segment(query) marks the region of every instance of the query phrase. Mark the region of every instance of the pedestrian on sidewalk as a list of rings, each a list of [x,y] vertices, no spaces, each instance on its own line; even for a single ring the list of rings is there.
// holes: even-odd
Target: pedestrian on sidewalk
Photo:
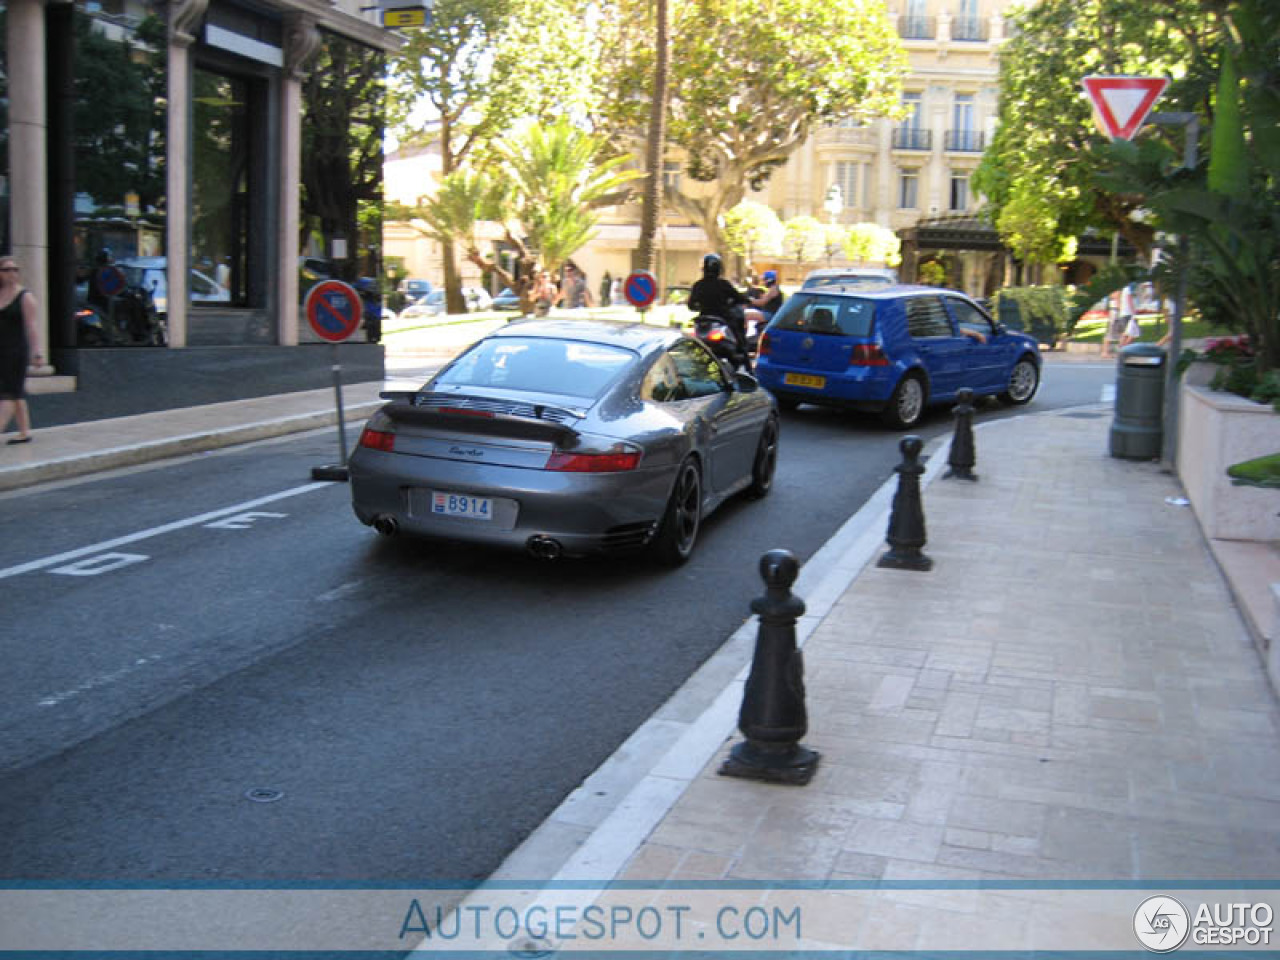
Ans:
[[[6,442],[10,445],[29,442],[31,424],[25,389],[27,365],[43,362],[37,326],[37,305],[33,294],[20,285],[18,264],[12,256],[0,256],[0,433],[7,429],[10,419],[16,418],[18,434]]]

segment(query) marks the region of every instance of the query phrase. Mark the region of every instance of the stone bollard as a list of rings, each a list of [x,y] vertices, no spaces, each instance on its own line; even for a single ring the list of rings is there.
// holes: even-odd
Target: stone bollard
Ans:
[[[976,453],[972,425],[974,411],[973,392],[970,388],[962,388],[957,393],[958,404],[953,411],[955,418],[955,430],[949,452],[949,468],[944,477],[975,481],[980,478],[972,471],[976,461]]]
[[[890,548],[876,564],[880,567],[928,572],[932,566],[932,560],[921,551],[926,541],[925,521],[921,499],[920,478],[925,468],[918,461],[924,443],[918,436],[908,435],[899,443],[904,459],[895,469],[899,476],[899,484],[894,499],[886,538]]]
[[[819,753],[798,744],[807,731],[802,656],[796,645],[795,624],[806,608],[802,600],[789,591],[798,574],[798,563],[791,552],[777,548],[762,555],[759,568],[766,585],[765,595],[752,600],[751,610],[759,616],[757,642],[739,716],[739,727],[746,740],[733,748],[718,772],[722,775],[792,785],[805,785],[812,779],[819,762]]]

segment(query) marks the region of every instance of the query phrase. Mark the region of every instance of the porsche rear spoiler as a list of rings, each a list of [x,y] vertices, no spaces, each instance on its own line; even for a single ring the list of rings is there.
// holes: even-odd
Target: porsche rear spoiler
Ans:
[[[573,428],[555,419],[544,418],[545,413],[554,411],[552,415],[565,415],[568,411],[529,405],[525,411],[524,405],[467,406],[464,402],[456,406],[439,403],[424,406],[417,402],[421,395],[416,392],[387,391],[379,395],[390,402],[380,411],[397,422],[478,434],[550,442],[561,446],[577,435]]]

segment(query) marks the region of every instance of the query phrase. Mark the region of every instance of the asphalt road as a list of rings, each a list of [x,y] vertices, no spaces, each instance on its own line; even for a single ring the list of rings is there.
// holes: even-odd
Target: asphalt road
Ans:
[[[453,882],[482,879],[741,624],[760,589],[755,559],[768,548],[785,547],[807,560],[891,473],[900,437],[867,418],[804,407],[785,416],[777,486],[765,501],[732,503],[708,520],[692,562],[674,573],[637,561],[537,563],[522,555],[378,537],[353,519],[345,485],[312,483],[309,468],[332,461],[336,438],[325,431],[7,495],[0,516],[0,587],[6,594],[0,689],[0,878],[93,881]],[[1114,372],[1109,363],[1050,367],[1042,393],[1026,412],[1098,401]],[[939,410],[917,431],[926,438],[951,429],[948,414]],[[984,408],[981,417],[1021,415],[997,406]]]

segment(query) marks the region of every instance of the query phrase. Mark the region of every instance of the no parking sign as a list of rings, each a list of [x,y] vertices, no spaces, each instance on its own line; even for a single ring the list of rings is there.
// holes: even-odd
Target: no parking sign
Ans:
[[[307,294],[305,300],[305,309],[308,321],[314,332],[323,339],[335,343],[346,340],[360,325],[362,317],[362,306],[360,298],[354,288],[344,282],[335,280],[325,280],[314,285]]]
[[[656,277],[650,272],[641,270],[631,273],[624,282],[623,289],[624,295],[628,302],[642,310],[650,306],[657,297],[658,285]]]

